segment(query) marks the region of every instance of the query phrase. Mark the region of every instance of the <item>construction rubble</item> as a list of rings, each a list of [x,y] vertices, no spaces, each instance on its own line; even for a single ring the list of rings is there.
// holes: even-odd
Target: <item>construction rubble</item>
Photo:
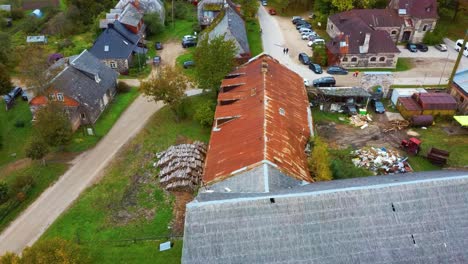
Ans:
[[[393,120],[389,122],[389,126],[382,132],[386,132],[395,131],[397,130],[400,131],[400,130],[408,128],[410,124],[410,122],[406,120]]]
[[[169,191],[176,191],[193,192],[200,183],[203,172],[204,163],[206,155],[207,147],[205,143],[197,141],[192,144],[182,144],[169,147],[167,150],[156,154],[158,162],[154,163],[154,166],[160,169],[159,176],[160,180],[159,181],[162,187]]]
[[[352,162],[357,167],[362,167],[367,169],[377,174],[381,174],[402,173],[411,172],[412,170],[410,166],[407,161],[407,158],[401,157],[397,151],[384,148],[368,147],[360,149],[350,152],[353,157]]]
[[[367,127],[369,122],[372,122],[372,120],[369,114],[365,115],[353,115],[349,118],[350,120],[350,124],[360,128],[363,129]]]

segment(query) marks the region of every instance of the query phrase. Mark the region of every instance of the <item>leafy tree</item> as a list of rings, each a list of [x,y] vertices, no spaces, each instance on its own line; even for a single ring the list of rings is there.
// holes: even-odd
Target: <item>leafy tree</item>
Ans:
[[[332,5],[336,7],[336,9],[340,12],[349,10],[354,8],[354,5],[353,0],[332,0]]]
[[[11,43],[11,39],[9,34],[4,32],[0,32],[0,48],[1,46],[0,53],[0,64],[2,64],[6,65],[9,61],[11,50],[12,45]]]
[[[0,95],[2,95],[6,94],[11,90],[12,86],[11,79],[8,71],[6,67],[2,64],[0,64]]]
[[[320,137],[316,136],[313,140],[314,146],[311,155],[308,160],[309,169],[315,181],[327,181],[332,180],[332,173],[330,169],[330,159],[328,149],[328,145]]]
[[[88,253],[79,245],[75,243],[59,238],[52,238],[54,239],[42,240],[35,243],[32,247],[28,247],[23,250],[21,259],[21,263],[40,264],[58,263],[79,264],[84,264],[91,263],[91,259]]]
[[[174,113],[178,122],[180,115],[182,114],[178,111],[185,95],[184,91],[188,88],[186,77],[181,73],[179,69],[172,66],[165,66],[158,70],[159,72],[146,81],[142,81],[140,88],[143,93],[154,101],[162,101],[169,106]]]
[[[42,163],[45,164],[45,162],[44,158],[48,152],[48,147],[44,140],[35,138],[37,139],[33,140],[27,145],[26,150],[26,156],[34,160],[38,160],[42,159]]]
[[[194,116],[194,119],[198,121],[201,125],[206,127],[210,127],[212,126],[215,110],[215,105],[212,100],[205,100],[197,105]]]
[[[146,33],[149,37],[154,36],[164,31],[164,26],[161,21],[160,16],[158,13],[154,12],[153,13],[149,13],[144,15],[143,20],[145,22],[146,28]]]
[[[328,62],[328,59],[325,46],[323,45],[314,45],[312,49],[313,49],[313,55],[312,59],[314,63],[316,63],[322,66],[327,66]]]
[[[40,94],[49,82],[54,76],[53,72],[48,71],[48,58],[47,51],[43,47],[37,46],[27,46],[22,52],[22,54],[19,65],[20,73],[20,77],[27,86],[32,87],[36,89],[36,93]]]
[[[246,19],[252,19],[256,16],[259,4],[259,1],[245,0],[237,0],[236,2],[241,5],[241,11]]]
[[[47,145],[54,147],[63,146],[69,143],[71,139],[72,134],[72,130],[70,122],[67,115],[64,110],[63,105],[59,102],[49,102],[46,106],[38,110],[35,115],[36,117],[35,128],[40,138],[44,140]]]
[[[206,37],[202,37],[197,46],[194,53],[194,61],[197,66],[195,68],[197,80],[201,88],[206,89],[211,89],[211,90],[215,96],[217,94],[217,90],[220,85],[222,80],[233,68],[235,64],[236,46],[232,40],[225,41],[223,36],[221,35],[211,40]]]
[[[72,8],[74,11],[70,15],[70,19],[76,23],[86,25],[91,25],[94,21],[95,17],[96,17],[103,11],[109,10],[111,8],[115,5],[115,1],[111,0],[102,0],[98,1],[94,0],[64,0],[67,5],[68,9]]]
[[[7,183],[3,182],[0,182],[0,204],[1,204],[7,200],[8,198],[9,187],[8,187]],[[0,258],[0,264],[1,262],[2,264],[1,260]]]

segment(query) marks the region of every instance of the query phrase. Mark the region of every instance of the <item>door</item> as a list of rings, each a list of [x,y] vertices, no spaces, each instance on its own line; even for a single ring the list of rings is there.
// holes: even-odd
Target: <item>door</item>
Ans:
[[[403,39],[400,41],[405,42],[409,41],[411,35],[411,31],[404,31],[402,38]]]

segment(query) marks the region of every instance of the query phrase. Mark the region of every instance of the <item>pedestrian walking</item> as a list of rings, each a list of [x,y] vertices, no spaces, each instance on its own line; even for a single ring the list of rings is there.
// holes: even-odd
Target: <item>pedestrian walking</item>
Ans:
[[[286,48],[286,54],[290,53],[289,52],[289,48]]]
[[[353,75],[354,77],[358,77],[359,71],[355,71]]]
[[[286,54],[286,48],[283,48],[283,54]]]

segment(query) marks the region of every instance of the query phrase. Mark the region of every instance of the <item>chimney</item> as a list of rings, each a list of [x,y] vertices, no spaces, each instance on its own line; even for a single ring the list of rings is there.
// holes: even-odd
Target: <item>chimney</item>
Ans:
[[[265,59],[264,61],[263,59],[262,64],[262,70],[261,68],[262,73],[264,73],[268,72],[268,64]]]
[[[365,36],[364,42],[362,46],[359,47],[360,51],[360,53],[368,53],[369,47],[369,43],[371,34],[370,33],[366,33]]]

